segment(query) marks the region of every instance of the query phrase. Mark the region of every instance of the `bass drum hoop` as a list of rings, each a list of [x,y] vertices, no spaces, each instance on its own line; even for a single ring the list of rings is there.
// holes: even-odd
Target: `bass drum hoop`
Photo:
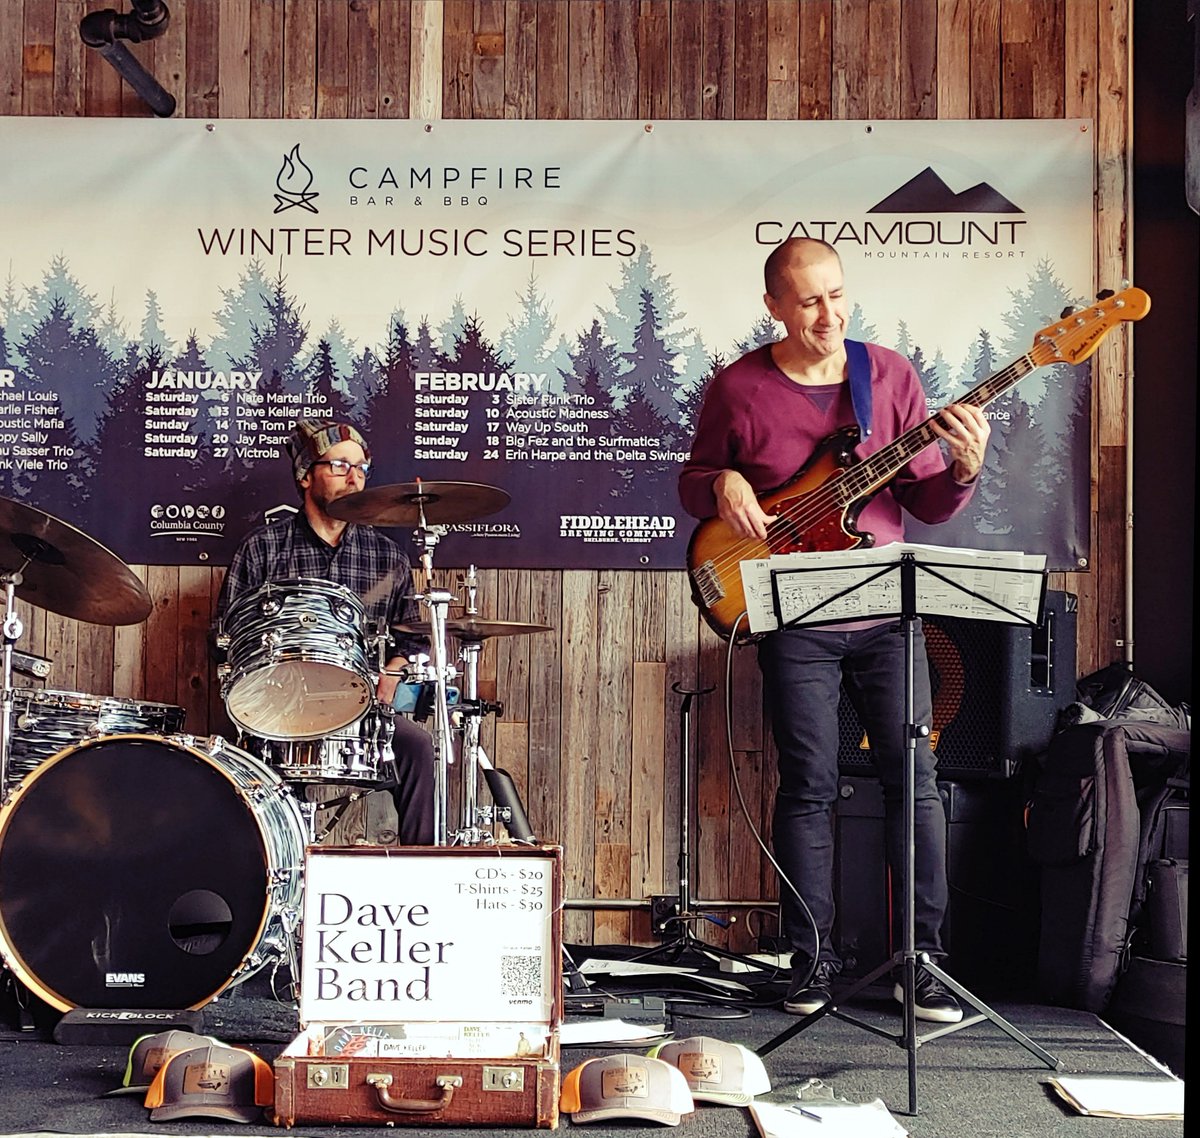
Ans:
[[[198,1009],[284,954],[299,913],[307,829],[301,809],[278,776],[255,757],[219,738],[122,734],[86,740],[39,765],[0,809],[0,958],[29,990],[52,1007]],[[86,965],[97,968],[94,977],[79,974]],[[208,818],[213,807],[229,816]],[[219,932],[228,913],[228,932]]]

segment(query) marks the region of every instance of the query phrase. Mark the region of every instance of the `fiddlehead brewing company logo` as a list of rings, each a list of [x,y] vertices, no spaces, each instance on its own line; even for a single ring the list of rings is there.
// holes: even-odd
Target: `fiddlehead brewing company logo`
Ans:
[[[300,156],[300,144],[296,143],[284,158],[276,179],[277,191],[274,196],[277,203],[273,213],[277,214],[294,207],[299,207],[315,214],[319,212],[313,201],[320,193],[310,189],[314,181],[313,172]]]

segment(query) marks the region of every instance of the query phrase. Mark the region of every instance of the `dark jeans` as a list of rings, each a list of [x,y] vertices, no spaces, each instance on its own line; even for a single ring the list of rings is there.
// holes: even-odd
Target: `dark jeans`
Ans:
[[[905,856],[904,782],[905,774],[905,640],[898,622],[850,632],[796,628],[771,633],[759,643],[758,657],[778,753],[779,782],[773,821],[773,848],[780,867],[810,909],[819,939],[819,960],[841,963],[830,938],[834,919],[832,810],[838,794],[838,703],[843,684],[868,735],[871,754],[884,791],[886,855],[892,870],[894,946],[902,948]],[[942,954],[940,934],[947,904],[945,816],[936,783],[935,758],[924,737],[915,748],[915,947],[937,957]],[[781,883],[782,932],[791,941],[796,963],[812,962],[814,953],[813,927],[786,881]],[[919,725],[931,726],[931,693],[924,639],[918,624],[914,644],[914,721]],[[842,849],[839,856],[853,859],[857,851]]]
[[[398,714],[395,718],[393,778],[389,780],[385,771],[385,788],[390,790],[398,818],[398,840],[401,845],[432,845],[434,841],[434,796],[435,790],[433,742],[430,733],[410,719]]]

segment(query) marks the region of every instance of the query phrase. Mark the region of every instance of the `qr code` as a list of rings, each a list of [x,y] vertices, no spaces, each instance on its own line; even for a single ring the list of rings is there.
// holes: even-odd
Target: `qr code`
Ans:
[[[505,954],[500,957],[500,981],[502,995],[513,998],[540,997],[542,989],[542,966],[541,957],[536,954]]]

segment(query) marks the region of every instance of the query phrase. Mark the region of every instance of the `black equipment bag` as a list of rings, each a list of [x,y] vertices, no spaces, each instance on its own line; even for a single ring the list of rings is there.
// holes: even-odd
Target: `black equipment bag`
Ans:
[[[1186,731],[1149,722],[1100,720],[1069,727],[1057,734],[1035,773],[1027,817],[1027,836],[1030,858],[1041,867],[1041,916],[1037,967],[1039,988],[1051,1003],[1099,1012],[1108,1004],[1144,904],[1149,863],[1162,857],[1151,836],[1163,828],[1156,824],[1179,784],[1186,785],[1191,736]]]

